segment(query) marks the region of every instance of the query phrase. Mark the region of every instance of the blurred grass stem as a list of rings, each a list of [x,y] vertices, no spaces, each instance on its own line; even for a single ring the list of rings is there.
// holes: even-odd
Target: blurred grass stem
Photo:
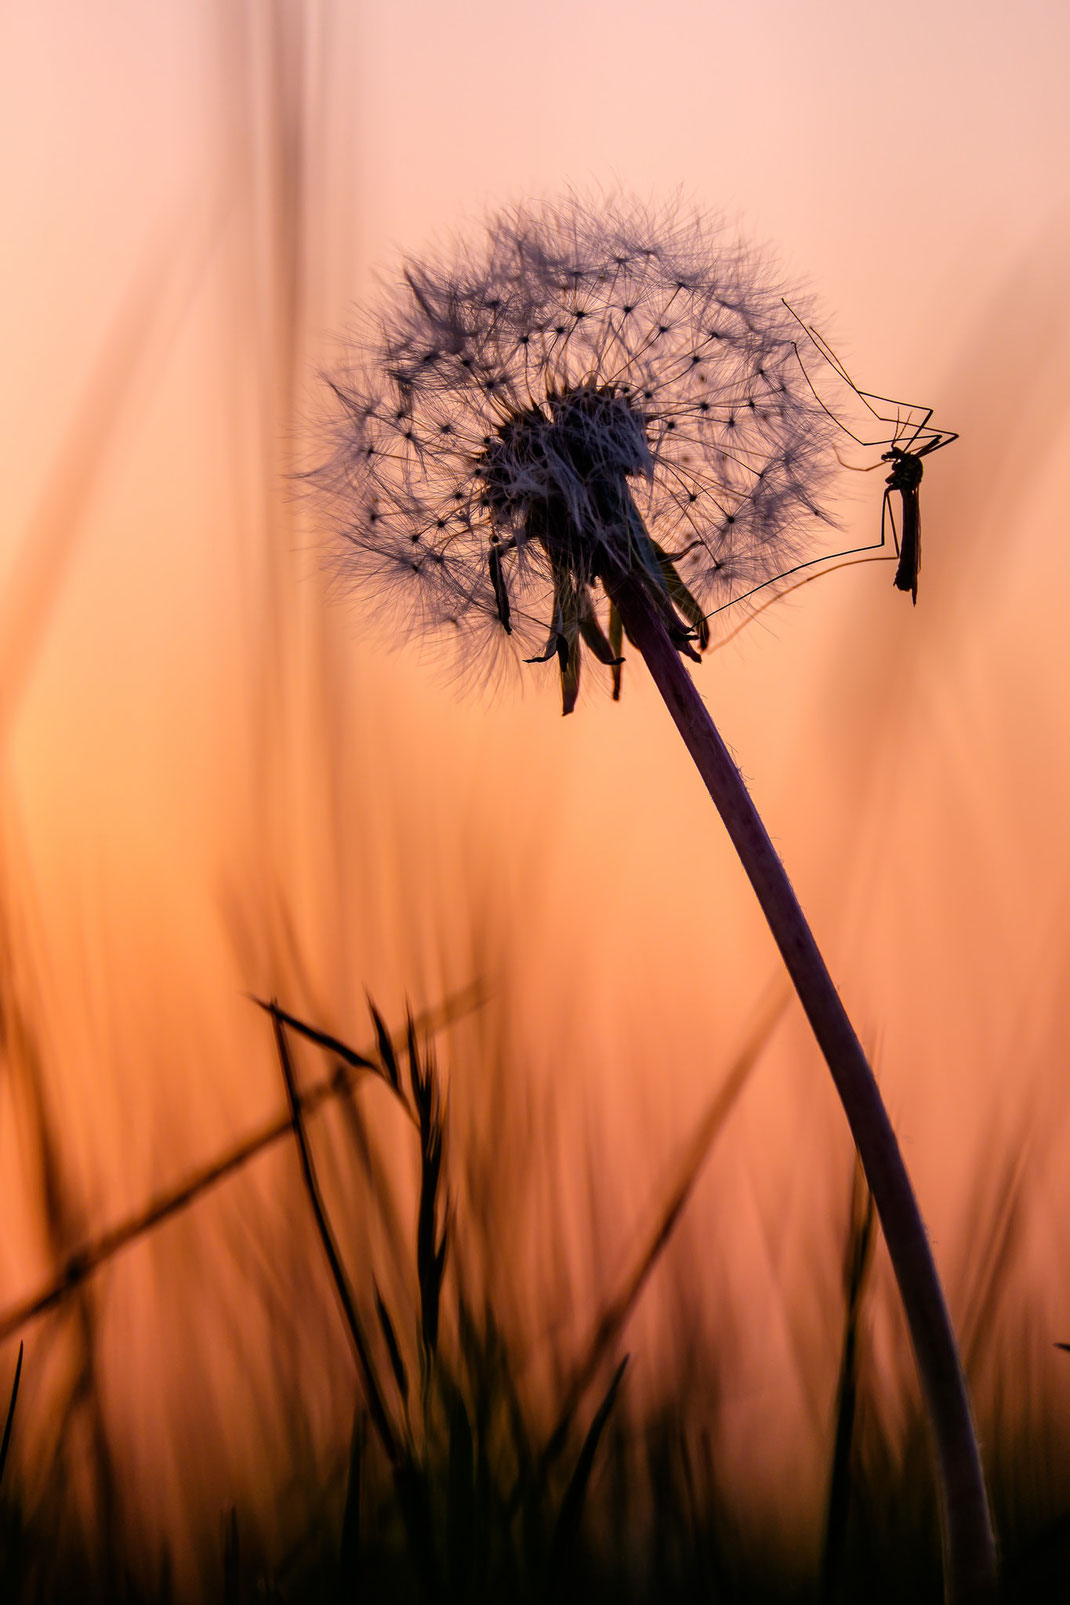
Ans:
[[[401,1459],[401,1449],[379,1387],[370,1348],[342,1262],[341,1255],[329,1222],[319,1186],[305,1129],[303,1113],[283,1023],[273,1001],[271,1011],[276,1048],[286,1090],[293,1132],[298,1152],[303,1180],[325,1256],[362,1376],[369,1413],[391,1465],[396,1467]]]
[[[935,1445],[945,1554],[945,1594],[951,1605],[988,1605],[997,1598],[995,1542],[966,1384],[949,1315],[921,1214],[879,1088],[782,864],[740,774],[658,613],[636,579],[619,570],[603,579],[629,638],[643,657],[727,829],[754,890],[831,1073],[864,1169],[902,1298]]]
[[[199,1199],[206,1192],[239,1171],[264,1150],[289,1137],[294,1126],[290,1111],[265,1123],[247,1137],[130,1216],[70,1253],[44,1287],[0,1311],[0,1344],[26,1324],[56,1307],[115,1255]],[[335,1037],[310,1027],[274,1004],[253,999],[277,1021],[337,1055],[338,1061],[331,1075],[300,1093],[300,1104],[305,1119],[327,1101],[352,1091],[366,1068],[374,1066],[372,1045],[365,1054],[355,1053]],[[482,1006],[486,998],[482,983],[476,980],[415,1017],[416,1030],[434,1033]],[[400,1053],[408,1039],[408,1026],[387,1040]]]

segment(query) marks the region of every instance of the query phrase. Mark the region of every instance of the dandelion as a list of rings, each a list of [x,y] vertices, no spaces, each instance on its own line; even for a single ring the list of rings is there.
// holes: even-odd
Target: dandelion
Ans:
[[[451,639],[469,667],[503,660],[557,664],[565,714],[576,706],[583,652],[611,671],[618,696],[625,639],[644,660],[737,849],[836,1084],[867,1177],[902,1295],[933,1432],[941,1492],[948,1597],[961,1602],[995,1598],[995,1549],[962,1367],[923,1222],[878,1087],[768,833],[686,667],[710,642],[709,616],[727,601],[796,567],[821,519],[836,424],[809,386],[795,353],[798,323],[753,257],[698,219],[684,222],[621,205],[591,208],[574,199],[558,207],[519,208],[494,220],[479,249],[458,248],[450,262],[409,262],[399,291],[354,350],[349,368],[333,376],[332,453],[312,477],[339,535],[338,575],[362,589],[392,626]]]
[[[637,585],[682,654],[695,658],[711,639],[706,614],[795,565],[822,516],[817,497],[834,458],[829,445],[835,426],[810,389],[796,357],[797,323],[772,284],[760,284],[752,257],[741,248],[712,250],[707,229],[621,208],[603,216],[576,204],[516,212],[498,220],[482,253],[460,251],[448,268],[411,262],[404,271],[404,290],[357,352],[354,368],[332,379],[339,406],[333,459],[316,479],[333,496],[341,535],[340,574],[376,592],[393,624],[453,638],[464,663],[495,661],[493,649],[559,666],[565,714],[576,705],[583,650],[619,674],[622,641],[612,591],[626,580]]]

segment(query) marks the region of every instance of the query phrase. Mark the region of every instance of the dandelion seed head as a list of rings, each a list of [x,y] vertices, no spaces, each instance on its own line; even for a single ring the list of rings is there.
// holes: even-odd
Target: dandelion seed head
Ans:
[[[819,500],[833,463],[833,423],[808,387],[793,346],[798,323],[781,302],[782,289],[754,256],[706,218],[573,198],[558,205],[524,205],[493,218],[477,242],[403,266],[399,285],[349,347],[341,370],[332,374],[331,455],[309,478],[336,532],[336,573],[343,586],[360,588],[391,629],[446,638],[461,651],[529,658],[545,639],[592,642],[605,574],[643,569],[650,584],[687,596],[686,618],[711,611],[803,560],[823,514]]]

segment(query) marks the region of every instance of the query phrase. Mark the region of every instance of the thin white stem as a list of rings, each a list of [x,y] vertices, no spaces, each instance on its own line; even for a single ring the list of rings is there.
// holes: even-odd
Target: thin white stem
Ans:
[[[641,654],[720,814],[753,887],[831,1073],[864,1169],[902,1298],[934,1441],[941,1500],[946,1596],[951,1605],[992,1605],[998,1594],[995,1544],[970,1404],[952,1326],[921,1214],[878,1086],[785,871],[745,785],[661,619],[637,579],[620,574],[604,581],[630,639]]]

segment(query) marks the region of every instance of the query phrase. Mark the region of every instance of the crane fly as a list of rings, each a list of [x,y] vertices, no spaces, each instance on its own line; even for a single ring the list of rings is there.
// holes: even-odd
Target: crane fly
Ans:
[[[894,560],[897,564],[893,583],[898,590],[910,592],[916,605],[921,550],[920,490],[925,458],[958,438],[957,432],[936,429],[931,425],[932,409],[859,389],[826,341],[783,302],[821,358],[877,423],[888,425],[892,432],[869,441],[847,426],[818,391],[804,363],[798,342],[792,342],[801,371],[819,406],[845,435],[863,448],[885,447],[878,462],[854,471],[870,472],[884,464],[891,464],[885,482],[879,540],[871,544],[809,558],[765,580],[705,615],[706,620],[791,577],[792,583],[773,592],[717,644],[717,650],[729,643],[758,613],[795,590],[842,567],[864,562]],[[901,495],[903,535],[897,531],[891,500],[893,490]],[[886,553],[888,524],[892,529],[893,553]],[[879,409],[875,403],[894,411],[893,415]]]
[[[885,481],[881,523],[881,538],[875,550],[885,547],[887,524],[891,524],[894,549],[898,561],[893,583],[898,590],[910,592],[916,605],[921,556],[920,488],[925,458],[958,438],[955,432],[937,429],[931,425],[933,408],[903,402],[858,388],[835,353],[812,327],[804,323],[785,302],[818,353],[862,404],[873,420],[893,427],[893,434],[870,441],[852,431],[822,398],[807,371],[797,342],[794,347],[802,372],[819,405],[848,437],[864,448],[885,446],[879,462],[891,465]],[[890,499],[894,491],[901,497],[902,533],[897,532]],[[895,409],[893,417],[880,410],[876,404]],[[872,464],[864,473],[880,465]]]

